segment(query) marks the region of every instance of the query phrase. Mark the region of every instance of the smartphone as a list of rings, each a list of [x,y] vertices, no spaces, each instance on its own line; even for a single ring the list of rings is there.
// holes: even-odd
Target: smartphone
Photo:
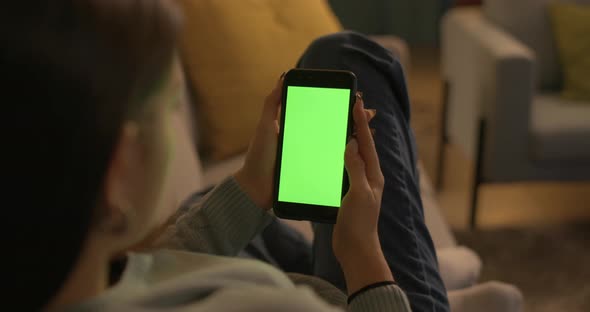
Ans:
[[[348,179],[344,166],[344,153],[348,137],[352,134],[352,109],[356,99],[357,79],[351,71],[294,69],[286,73],[283,87],[279,137],[277,154],[273,210],[277,216],[285,219],[306,220],[327,223],[335,223],[342,198],[348,190]]]

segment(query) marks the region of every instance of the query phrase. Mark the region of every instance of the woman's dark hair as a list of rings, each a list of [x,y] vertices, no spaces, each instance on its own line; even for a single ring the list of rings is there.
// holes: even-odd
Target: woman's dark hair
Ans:
[[[2,282],[5,286],[3,306],[20,310],[35,310],[44,307],[58,291],[77,261],[95,216],[97,204],[101,201],[104,179],[122,125],[141,111],[149,96],[154,93],[170,70],[175,49],[178,20],[174,10],[159,0],[20,0],[1,2],[0,9],[0,94],[1,101],[0,134],[2,148],[2,223],[0,234],[3,241]]]

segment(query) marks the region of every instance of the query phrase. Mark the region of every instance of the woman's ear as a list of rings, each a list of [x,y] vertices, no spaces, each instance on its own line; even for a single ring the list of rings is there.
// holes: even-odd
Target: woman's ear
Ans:
[[[130,121],[125,123],[121,130],[120,135],[113,150],[112,156],[107,169],[104,182],[104,190],[101,208],[98,207],[101,211],[100,215],[99,226],[101,230],[119,236],[128,230],[130,218],[135,211],[135,199],[138,192],[136,182],[141,170],[141,148],[139,134],[139,125],[135,122]]]

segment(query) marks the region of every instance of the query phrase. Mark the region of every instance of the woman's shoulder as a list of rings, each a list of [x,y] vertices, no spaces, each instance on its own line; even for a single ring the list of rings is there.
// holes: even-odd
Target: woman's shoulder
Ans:
[[[310,310],[332,310],[309,289],[304,287],[296,287],[285,274],[271,266],[258,261],[179,251],[162,250],[151,254],[130,254],[127,266],[119,283],[101,297],[90,301],[71,311],[92,311],[96,310],[107,311],[140,311],[144,309],[152,311],[160,309],[171,311],[181,310],[198,311],[248,310],[267,311],[276,310],[287,311]]]
[[[128,267],[125,273],[130,275],[131,280],[142,280],[144,284],[148,284],[152,286],[158,286],[170,283],[176,285],[184,283],[194,283],[198,280],[202,285],[215,280],[215,284],[224,283],[247,283],[251,282],[257,284],[278,287],[294,287],[290,279],[281,271],[272,266],[260,261],[241,258],[221,256],[186,251],[170,250],[160,250],[149,254],[130,254]]]
[[[241,258],[220,256],[185,251],[169,250],[161,250],[151,254],[142,256],[151,258],[151,266],[147,276],[152,283],[164,283],[170,280],[174,280],[174,283],[180,283],[186,280],[189,282],[196,280],[206,281],[217,280],[222,280],[228,283],[240,282],[241,283],[253,282],[260,284],[282,287],[293,287],[291,280],[281,271],[272,266],[257,260],[253,260]]]

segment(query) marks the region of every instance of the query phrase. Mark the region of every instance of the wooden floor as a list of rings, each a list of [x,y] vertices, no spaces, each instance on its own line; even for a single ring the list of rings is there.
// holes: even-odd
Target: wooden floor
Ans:
[[[480,227],[517,226],[531,226],[567,222],[582,218],[590,220],[590,181],[586,183],[531,183],[489,184],[481,186],[478,207],[479,211],[477,220]],[[408,82],[413,108],[413,125],[417,140],[420,157],[429,175],[436,182],[438,155],[440,144],[442,84],[440,76],[438,51],[431,48],[418,47],[411,50],[412,65],[408,73]],[[470,209],[470,188],[473,170],[473,162],[465,157],[457,147],[448,144],[445,148],[446,160],[444,167],[443,187],[438,195],[443,214],[454,228],[467,228]]]

